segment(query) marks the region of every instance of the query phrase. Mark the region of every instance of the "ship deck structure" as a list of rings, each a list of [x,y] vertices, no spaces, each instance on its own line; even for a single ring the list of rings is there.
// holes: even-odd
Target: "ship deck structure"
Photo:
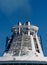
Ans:
[[[41,40],[39,36],[38,38],[38,29],[40,29],[36,26],[30,24],[30,22],[26,22],[26,23],[22,25],[21,21],[20,23],[19,21],[18,25],[17,25],[13,27],[12,26],[11,32],[12,30],[12,34],[10,38],[7,37],[6,40],[6,49],[3,56],[1,57],[0,58],[0,63],[3,63],[1,62],[6,63],[36,63],[43,64],[47,64],[47,57],[44,56],[43,51],[41,44]]]

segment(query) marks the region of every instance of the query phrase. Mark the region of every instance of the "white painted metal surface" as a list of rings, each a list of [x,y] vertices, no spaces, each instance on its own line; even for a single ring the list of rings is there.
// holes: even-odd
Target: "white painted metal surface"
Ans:
[[[19,23],[19,35],[21,33],[21,29],[23,31],[24,28],[28,28],[28,30],[26,34],[23,34],[23,32],[22,33],[23,35],[22,35],[21,48],[20,49],[19,55],[16,56],[16,55],[14,55],[14,53],[12,52],[10,53],[9,52],[6,53],[6,52],[4,53],[3,57],[0,57],[0,61],[33,61],[33,62],[35,61],[35,62],[41,61],[41,62],[47,62],[47,57],[44,57],[42,48],[41,48],[41,45],[37,35],[38,27],[32,25],[30,25],[30,22],[28,22],[28,25],[22,25],[21,23]],[[15,31],[16,29],[14,29],[15,27],[13,27],[13,31],[17,32]],[[26,40],[26,42],[24,41],[24,37],[26,37],[25,39]],[[27,43],[30,45],[28,46]],[[25,46],[24,46],[24,43],[25,43]],[[30,39],[28,40],[28,39]],[[25,26],[25,27],[24,26]],[[25,31],[26,32],[26,31]],[[33,32],[32,32],[33,31]],[[32,33],[33,33],[33,34]],[[27,37],[26,37],[27,36]],[[29,42],[29,43],[28,42]],[[27,46],[26,45],[27,45]],[[30,48],[31,47],[31,48]],[[15,52],[16,53],[16,52]]]

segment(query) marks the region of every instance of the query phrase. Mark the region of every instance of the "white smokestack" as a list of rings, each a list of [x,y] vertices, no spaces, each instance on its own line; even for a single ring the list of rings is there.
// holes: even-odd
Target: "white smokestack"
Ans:
[[[30,22],[28,22],[28,26],[30,26]]]
[[[22,25],[20,21],[18,24],[20,27]]]

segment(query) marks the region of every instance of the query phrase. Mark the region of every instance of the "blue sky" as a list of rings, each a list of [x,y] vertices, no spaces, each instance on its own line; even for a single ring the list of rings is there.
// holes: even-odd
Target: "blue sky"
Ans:
[[[42,40],[43,44],[42,42],[43,46],[43,51],[45,56],[47,56],[47,0],[0,0],[0,56],[3,55],[5,48],[6,40],[6,36],[10,37],[11,35],[11,27],[17,24],[19,20],[20,21],[23,23],[27,21],[30,21],[31,23],[32,24],[38,26],[39,28],[38,34],[42,36]]]

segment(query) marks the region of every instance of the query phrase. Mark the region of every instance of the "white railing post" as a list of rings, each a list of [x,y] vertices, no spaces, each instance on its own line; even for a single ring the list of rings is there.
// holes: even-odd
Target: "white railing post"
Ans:
[[[31,42],[32,50],[35,51],[36,51],[35,48],[34,39],[33,41],[33,36],[31,34]]]

